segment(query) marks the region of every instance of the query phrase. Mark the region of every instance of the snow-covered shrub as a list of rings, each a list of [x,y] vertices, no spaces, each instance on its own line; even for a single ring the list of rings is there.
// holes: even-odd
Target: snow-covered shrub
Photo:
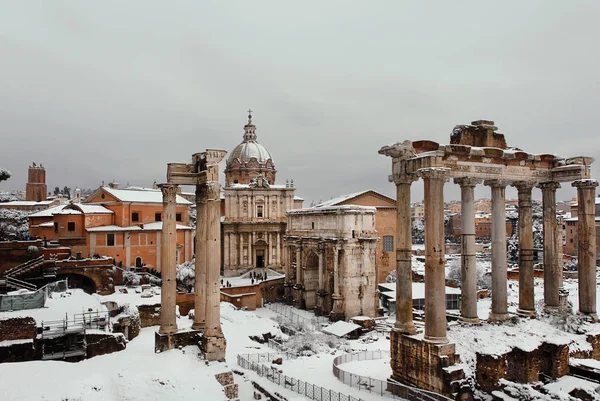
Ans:
[[[123,280],[125,285],[130,286],[136,286],[140,285],[140,276],[134,272],[130,271],[124,271],[123,276]]]
[[[178,284],[187,288],[193,288],[195,283],[195,260],[193,259],[192,261],[188,261],[176,267],[176,280]]]
[[[0,236],[8,237],[7,236],[20,234],[25,236],[28,235],[29,226],[28,223],[28,215],[29,213],[22,211],[10,209],[0,209]]]
[[[285,346],[289,348],[292,352],[303,355],[308,356],[320,353],[330,352],[333,349],[342,349],[346,347],[348,342],[335,336],[316,331],[310,331],[308,332],[292,336],[286,341]]]

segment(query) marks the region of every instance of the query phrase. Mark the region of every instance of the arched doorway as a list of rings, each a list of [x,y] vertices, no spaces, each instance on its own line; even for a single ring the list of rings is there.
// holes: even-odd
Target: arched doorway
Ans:
[[[92,294],[96,293],[96,285],[94,281],[90,278],[84,275],[68,273],[68,274],[57,274],[57,280],[67,280],[69,289],[74,288],[79,288],[88,294]]]
[[[135,262],[135,266],[136,268],[140,268],[144,265],[142,263],[142,258],[140,257],[136,257]]]
[[[268,262],[266,252],[268,244],[263,240],[257,240],[253,246],[254,252],[254,266],[258,268],[262,268],[267,266]]]

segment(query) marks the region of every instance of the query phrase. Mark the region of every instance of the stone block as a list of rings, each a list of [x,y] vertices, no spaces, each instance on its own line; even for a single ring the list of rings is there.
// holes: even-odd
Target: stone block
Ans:
[[[103,355],[124,350],[126,347],[126,342],[124,336],[119,333],[115,334],[111,333],[105,334],[87,334],[86,339],[87,343],[86,354],[87,359],[91,358],[95,356]]]
[[[155,326],[160,325],[160,310],[161,304],[155,304],[153,305],[139,305],[137,306],[139,313],[142,328],[151,326]]]
[[[225,361],[226,343],[225,337],[221,335],[219,336],[210,336],[204,335],[201,337],[200,344],[201,351],[203,352],[205,360],[212,361]]]
[[[456,391],[457,378],[465,377],[461,367],[454,365],[457,361],[454,344],[436,344],[425,341],[421,337],[403,335],[395,331],[391,331],[391,365],[393,373],[392,379],[427,390],[450,396]]]
[[[161,352],[176,348],[181,347],[192,345],[198,345],[201,335],[199,331],[193,330],[184,330],[173,333],[162,334],[157,331],[155,334],[155,352]]]

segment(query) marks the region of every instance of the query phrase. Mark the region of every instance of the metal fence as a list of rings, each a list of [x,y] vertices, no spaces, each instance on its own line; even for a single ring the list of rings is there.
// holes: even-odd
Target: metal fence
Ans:
[[[324,325],[329,323],[328,318],[324,316],[320,316],[308,317],[304,316],[295,308],[291,306],[279,303],[272,303],[267,305],[269,309],[281,315],[285,318],[298,325],[314,330],[320,330]]]
[[[279,353],[268,353],[266,354],[238,354],[237,359],[238,365],[245,369],[249,369],[266,378],[270,381],[292,391],[316,401],[363,401],[363,400],[328,389],[291,377],[279,372],[278,368],[274,366],[269,366],[263,363],[270,363],[274,360],[280,358],[286,358],[286,356]]]
[[[359,389],[391,397],[395,399],[403,399],[411,401],[451,401],[451,399],[440,394],[412,387],[390,380],[381,380],[348,372],[342,369],[339,365],[355,361],[375,360],[387,358],[390,359],[390,352],[383,350],[378,350],[374,351],[367,351],[342,355],[334,358],[333,365],[333,373],[339,380],[346,384]]]

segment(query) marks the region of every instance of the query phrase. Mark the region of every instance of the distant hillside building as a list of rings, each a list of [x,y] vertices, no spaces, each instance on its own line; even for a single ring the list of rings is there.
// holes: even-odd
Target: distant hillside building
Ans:
[[[38,167],[34,162],[28,169],[28,181],[26,185],[26,201],[33,201],[38,202],[45,201],[47,197],[46,173],[45,168],[40,164]]]

